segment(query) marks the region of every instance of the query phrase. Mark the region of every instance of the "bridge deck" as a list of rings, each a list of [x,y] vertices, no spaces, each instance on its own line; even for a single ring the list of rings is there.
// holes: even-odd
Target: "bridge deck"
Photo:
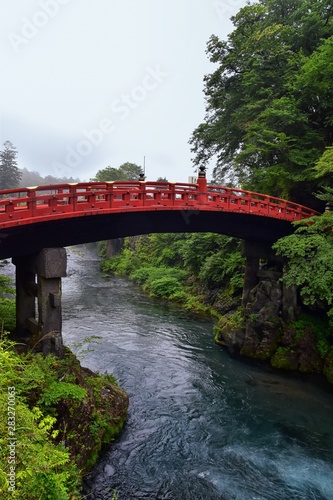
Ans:
[[[248,214],[273,218],[291,222],[311,217],[318,214],[314,210],[282,199],[258,193],[237,189],[211,185],[205,185],[204,191],[199,184],[194,184],[159,182],[121,181],[117,182],[97,182],[41,186],[0,191],[0,230],[21,225],[35,224],[40,222],[101,213],[106,214],[124,212],[160,210],[194,210]]]

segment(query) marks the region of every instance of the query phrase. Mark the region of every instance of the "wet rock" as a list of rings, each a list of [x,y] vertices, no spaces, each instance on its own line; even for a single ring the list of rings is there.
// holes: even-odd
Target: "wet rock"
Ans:
[[[241,348],[244,342],[245,331],[244,326],[244,322],[240,316],[236,314],[226,317],[222,317],[219,323],[219,327],[218,333],[215,338],[215,341],[219,344],[224,346],[228,348],[229,352],[233,355],[239,354]]]
[[[246,322],[244,342],[240,352],[243,355],[262,360],[269,359],[275,351],[282,334],[282,321],[280,315],[282,303],[282,289],[280,284],[274,281],[266,280],[261,282],[251,291],[246,309]]]
[[[333,384],[333,349],[332,347],[325,359],[324,368],[323,367],[323,372],[327,379],[329,383]]]
[[[110,477],[114,475],[116,471],[114,467],[109,464],[106,464],[104,468],[104,472],[105,476]]]
[[[323,366],[323,362],[318,352],[316,347],[317,339],[311,328],[306,328],[298,344],[297,355],[298,353],[298,370],[304,373],[318,373],[322,372]]]
[[[288,347],[279,347],[274,354],[271,359],[271,365],[275,368],[291,371],[298,370],[298,357],[296,352]]]

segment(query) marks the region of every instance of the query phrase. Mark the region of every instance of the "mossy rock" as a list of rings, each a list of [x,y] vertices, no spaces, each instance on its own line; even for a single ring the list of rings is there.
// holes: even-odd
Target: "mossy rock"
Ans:
[[[271,358],[270,362],[273,367],[280,369],[293,371],[298,369],[298,358],[297,353],[293,350],[289,348],[285,347],[279,347]]]
[[[326,356],[324,365],[323,372],[327,379],[329,383],[333,384],[333,348],[331,348],[327,356]]]
[[[220,345],[226,346],[232,354],[238,353],[241,348],[243,344],[245,332],[243,325],[244,325],[244,320],[239,312],[238,312],[228,317],[222,317],[219,322],[215,329],[216,333],[215,338],[216,343]]]
[[[257,352],[257,351],[253,346],[248,345],[244,346],[243,346],[239,353],[243,356],[254,359],[258,359]]]
[[[72,458],[81,470],[87,470],[94,464],[103,445],[111,442],[121,431],[127,416],[128,396],[124,391],[109,381],[105,376],[96,374],[86,368],[76,366],[76,374],[81,386],[87,389],[88,395],[83,401],[61,400],[57,406],[58,424],[61,431],[58,438],[63,441],[70,451]]]

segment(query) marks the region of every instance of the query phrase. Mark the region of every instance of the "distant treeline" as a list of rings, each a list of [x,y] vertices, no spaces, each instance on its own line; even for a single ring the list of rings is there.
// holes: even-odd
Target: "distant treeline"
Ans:
[[[59,178],[54,176],[48,175],[44,177],[40,175],[38,171],[29,171],[25,168],[19,170],[22,174],[20,181],[20,187],[36,186],[54,184],[67,183],[80,182],[80,179],[71,177],[70,178],[64,177]]]

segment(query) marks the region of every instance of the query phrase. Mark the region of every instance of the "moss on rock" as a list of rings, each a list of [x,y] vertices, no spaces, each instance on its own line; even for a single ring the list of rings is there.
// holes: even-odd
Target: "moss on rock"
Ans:
[[[324,365],[323,372],[329,383],[333,384],[333,347],[331,347],[329,352],[326,357]]]
[[[289,371],[297,370],[298,366],[297,353],[293,350],[287,347],[279,347],[274,354],[271,359],[271,365],[275,368],[286,370],[291,370]]]
[[[87,470],[94,464],[103,445],[111,442],[120,432],[126,419],[128,404],[128,395],[116,385],[114,377],[95,373],[87,368],[82,367],[77,359],[70,350],[66,349],[64,360],[56,361],[56,369],[61,379],[77,384],[87,391],[87,396],[82,400],[76,400],[72,398],[63,398],[56,404],[54,408],[57,419],[57,427],[60,431],[57,439],[69,449],[72,459],[82,471]]]

